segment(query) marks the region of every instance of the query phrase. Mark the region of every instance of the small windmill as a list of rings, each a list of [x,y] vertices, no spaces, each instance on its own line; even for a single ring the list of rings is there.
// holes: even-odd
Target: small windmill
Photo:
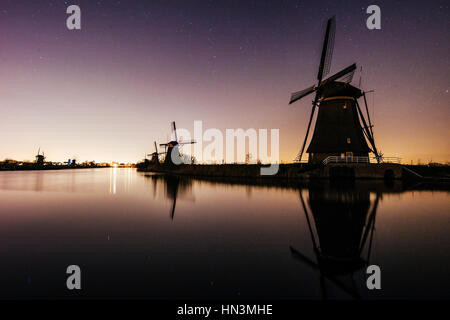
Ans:
[[[317,84],[292,94],[289,105],[314,92],[315,95],[305,137],[301,148],[295,161],[301,161],[308,138],[311,125],[316,108],[319,109],[313,136],[307,151],[309,155],[309,162],[319,162],[330,156],[368,156],[368,152],[373,152],[379,162],[381,158],[375,146],[373,132],[364,92],[350,84],[356,69],[355,63],[324,80],[322,78],[329,73],[333,51],[336,21],[334,16],[328,20],[317,77]],[[364,97],[369,125],[368,126],[357,100],[360,96]],[[366,137],[370,144],[371,148],[367,144]],[[361,127],[360,119],[364,123]]]
[[[151,158],[150,163],[155,164],[159,164],[159,156],[160,154],[164,154],[164,152],[158,152],[157,144],[155,140],[154,143],[154,145],[155,151],[147,156],[151,156]]]
[[[36,165],[41,166],[44,164],[45,158],[44,152],[43,151],[41,155],[40,152],[40,146],[37,153],[37,154],[35,158],[36,158]]]
[[[160,146],[164,146],[166,155],[165,159],[164,164],[169,165],[174,164],[172,160],[177,158],[179,159],[180,158],[179,147],[188,144],[192,144],[197,143],[193,140],[189,141],[178,141],[177,132],[175,121],[174,120],[171,124],[172,133],[175,139],[167,143],[160,144]]]

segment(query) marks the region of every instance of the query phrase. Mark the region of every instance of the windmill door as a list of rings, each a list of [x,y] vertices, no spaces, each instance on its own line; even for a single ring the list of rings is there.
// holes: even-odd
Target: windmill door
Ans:
[[[346,155],[346,162],[352,162],[353,160],[353,152],[346,152],[345,157]]]

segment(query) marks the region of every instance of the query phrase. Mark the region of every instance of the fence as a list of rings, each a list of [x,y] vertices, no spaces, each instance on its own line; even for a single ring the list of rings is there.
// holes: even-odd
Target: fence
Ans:
[[[323,164],[326,165],[330,163],[368,163],[373,162],[377,162],[377,159],[374,157],[370,158],[366,156],[330,156],[323,160]],[[397,157],[382,157],[381,159],[381,163],[401,163],[401,158]]]
[[[330,163],[369,163],[370,161],[369,157],[359,156],[347,156],[343,157],[337,156],[330,156],[323,160],[323,164],[326,165]]]

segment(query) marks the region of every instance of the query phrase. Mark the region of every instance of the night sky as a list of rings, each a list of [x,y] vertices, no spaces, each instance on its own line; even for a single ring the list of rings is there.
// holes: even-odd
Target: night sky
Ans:
[[[280,128],[280,156],[283,161],[292,161],[301,147],[309,116],[312,96],[288,106],[290,94],[313,84],[316,78],[326,20],[335,13],[337,22],[334,53],[330,74],[334,73],[355,62],[362,67],[362,89],[376,91],[368,95],[376,142],[385,156],[399,156],[406,162],[450,161],[449,96],[450,68],[449,1],[270,1],[256,0],[190,1],[35,1],[0,0],[0,158],[33,159],[39,146],[44,150],[49,161],[63,161],[75,156],[80,160],[135,162],[153,150],[153,141],[164,142],[170,132],[169,121],[176,120],[178,127],[193,129],[193,120],[203,120],[203,128],[257,128]],[[81,7],[82,30],[71,31],[66,28],[66,9],[72,3]],[[376,3],[381,9],[381,30],[369,30],[366,26],[366,6]],[[357,85],[361,75],[357,72],[353,83]]]

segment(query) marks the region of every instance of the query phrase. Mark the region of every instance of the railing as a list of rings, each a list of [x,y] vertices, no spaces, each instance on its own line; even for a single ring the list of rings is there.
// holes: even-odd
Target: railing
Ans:
[[[330,156],[323,160],[323,164],[326,165],[330,163],[369,163],[370,161],[369,157],[359,156],[346,156],[342,157],[338,156]]]
[[[371,161],[375,163],[378,161],[375,157],[370,158],[366,156],[330,156],[323,160],[323,164],[326,165],[330,163],[370,163]],[[381,159],[381,163],[396,163],[400,164],[401,162],[401,158],[397,157],[382,157]]]

